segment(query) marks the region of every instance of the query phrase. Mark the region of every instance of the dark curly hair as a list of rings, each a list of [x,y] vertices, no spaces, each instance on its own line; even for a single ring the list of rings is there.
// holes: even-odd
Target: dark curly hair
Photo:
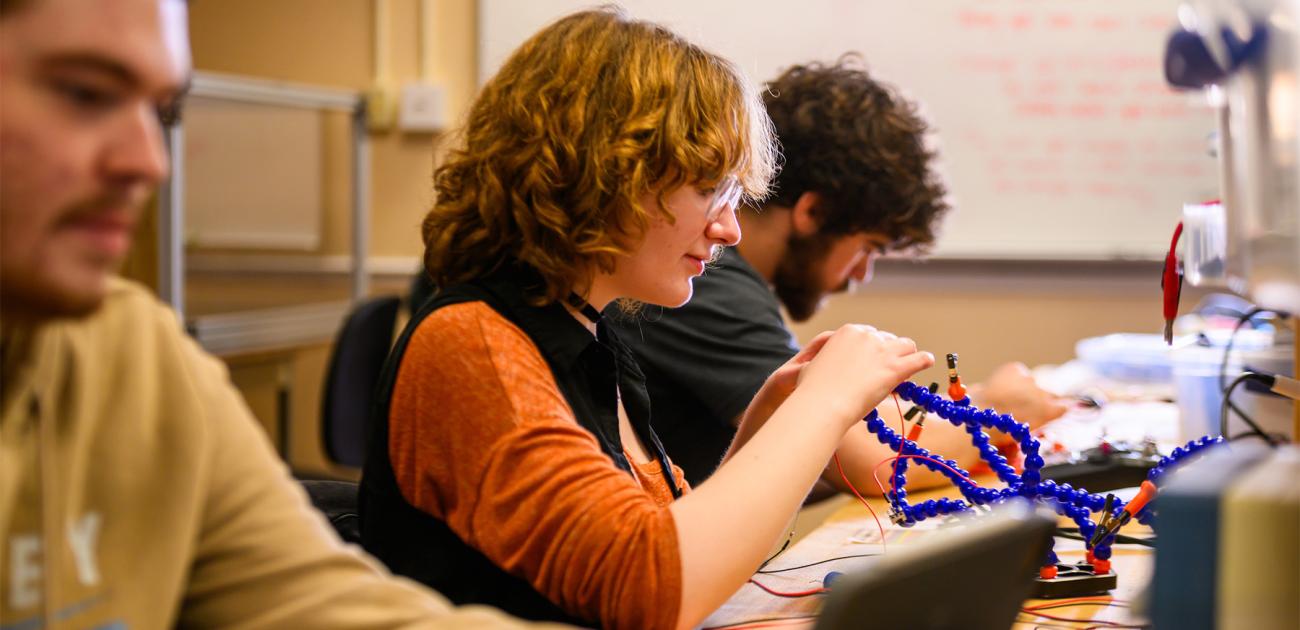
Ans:
[[[764,101],[782,147],[784,165],[778,174],[768,204],[792,207],[804,192],[817,192],[827,202],[818,215],[821,235],[838,235],[869,231],[881,233],[890,239],[889,249],[924,249],[933,244],[938,220],[948,209],[945,184],[933,169],[936,153],[924,146],[928,124],[918,115],[915,104],[901,97],[890,87],[873,80],[863,66],[861,57],[853,53],[842,56],[834,65],[815,63],[792,67],[765,86]]]

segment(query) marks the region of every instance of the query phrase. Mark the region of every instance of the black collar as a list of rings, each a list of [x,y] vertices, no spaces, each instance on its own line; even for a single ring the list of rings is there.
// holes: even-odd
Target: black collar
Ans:
[[[575,318],[562,303],[554,301],[540,305],[536,304],[544,294],[544,282],[539,273],[527,266],[517,264],[503,268],[477,283],[492,293],[502,306],[510,311],[509,319],[529,322],[528,334],[544,356],[552,357],[559,365],[573,366],[590,346],[597,343],[590,330]]]
[[[590,303],[580,296],[571,292],[568,299],[569,304],[580,312],[587,320],[596,325],[600,324],[602,317],[601,312],[594,308]]]

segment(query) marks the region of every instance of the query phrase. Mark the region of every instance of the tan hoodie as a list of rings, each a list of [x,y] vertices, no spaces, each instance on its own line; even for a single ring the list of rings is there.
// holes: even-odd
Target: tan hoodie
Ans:
[[[51,322],[37,329],[9,331],[3,340],[2,411],[0,418],[0,630],[51,627],[152,629],[174,627],[374,628],[387,627],[510,627],[517,623],[486,608],[453,609],[439,596],[411,582],[392,577],[354,548],[341,543],[276,457],[222,367],[184,334],[173,314],[139,286],[116,279],[104,305],[88,318]]]

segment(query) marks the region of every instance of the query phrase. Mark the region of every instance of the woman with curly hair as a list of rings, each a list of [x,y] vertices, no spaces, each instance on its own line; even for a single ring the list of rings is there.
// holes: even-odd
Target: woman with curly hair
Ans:
[[[917,104],[894,87],[869,73],[861,56],[850,53],[831,63],[804,63],[787,68],[763,87],[762,98],[782,147],[783,165],[773,184],[773,194],[758,207],[739,215],[745,241],[726,251],[694,285],[695,295],[688,305],[646,317],[611,317],[647,377],[656,431],[673,461],[683,468],[690,483],[698,485],[715,471],[732,441],[746,406],[771,372],[800,350],[786,321],[804,322],[818,312],[830,296],[870,280],[875,259],[884,252],[907,256],[927,250],[950,207],[931,131]],[[1066,412],[1057,397],[1037,387],[1024,364],[1007,363],[970,391],[978,405],[1009,413],[1035,428]],[[849,482],[867,492],[875,492],[871,476],[879,463],[895,454],[862,426],[850,431],[837,454],[841,466],[828,466],[816,498],[834,490],[850,492]],[[929,424],[919,438],[920,445],[968,467],[984,465],[964,428],[941,422]],[[950,483],[944,476],[914,466],[907,480],[911,490]],[[878,411],[897,427],[896,406],[887,403]]]
[[[644,377],[625,345],[601,319],[600,310],[614,301],[678,306],[690,299],[692,281],[720,249],[741,239],[734,211],[741,200],[762,198],[776,165],[771,127],[756,93],[732,65],[656,25],[630,19],[614,8],[576,13],[545,28],[520,47],[481,92],[469,114],[463,142],[434,176],[438,199],[423,223],[426,269],[440,291],[416,313],[388,360],[361,488],[362,535],[365,547],[398,572],[425,582],[459,603],[486,603],[528,618],[561,620],[617,628],[670,628],[695,626],[744,583],[774,544],[843,434],[903,379],[933,362],[909,340],[855,325],[822,336],[770,376],[753,400],[725,462],[711,480],[692,491],[652,431]]]

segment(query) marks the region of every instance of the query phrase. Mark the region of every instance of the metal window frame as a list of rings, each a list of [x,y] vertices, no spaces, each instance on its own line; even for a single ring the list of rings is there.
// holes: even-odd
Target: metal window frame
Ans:
[[[369,294],[368,252],[371,184],[368,118],[364,96],[356,91],[322,87],[209,72],[195,72],[188,96],[246,103],[350,113],[352,120],[352,171],[353,175],[352,226],[351,297],[354,304]],[[170,177],[161,190],[159,199],[158,278],[160,298],[170,304],[184,319],[184,133],[181,124],[168,128],[166,136],[169,150]]]

